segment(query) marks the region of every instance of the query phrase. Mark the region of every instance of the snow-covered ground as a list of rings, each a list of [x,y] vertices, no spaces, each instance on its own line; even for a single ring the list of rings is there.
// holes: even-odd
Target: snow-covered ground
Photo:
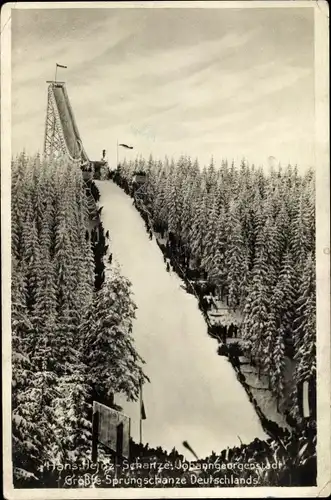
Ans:
[[[189,459],[193,459],[181,444],[186,439],[202,459],[213,451],[219,452],[229,446],[240,445],[239,437],[245,444],[251,442],[255,437],[266,438],[254,409],[227,359],[217,355],[217,342],[208,336],[206,323],[198,307],[196,298],[183,290],[181,280],[173,273],[167,273],[161,252],[154,239],[149,241],[143,221],[127,195],[111,181],[95,181],[101,193],[102,219],[105,229],[110,231],[112,256],[120,265],[123,273],[132,283],[135,303],[138,307],[134,329],[134,335],[138,352],[146,361],[145,370],[152,382],[144,385],[143,396],[147,419],[143,421],[143,442],[153,446],[161,446],[170,451],[174,446]],[[134,440],[139,441],[139,404],[127,402],[117,397],[116,401],[131,418],[131,434]]]
[[[257,370],[251,366],[248,365],[241,368],[242,373],[246,376],[246,382],[250,387],[252,394],[265,417],[271,420],[283,428],[290,429],[283,414],[277,410],[277,406],[276,399],[268,388],[268,381],[266,376],[262,375],[258,378]]]

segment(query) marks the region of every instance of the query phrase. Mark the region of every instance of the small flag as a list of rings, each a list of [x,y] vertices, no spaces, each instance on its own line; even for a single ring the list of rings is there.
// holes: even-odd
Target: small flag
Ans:
[[[118,145],[128,149],[133,149],[133,147],[131,146],[129,146],[125,144],[120,144]]]
[[[147,416],[146,418],[146,414],[144,404],[142,400],[141,407],[141,418],[142,420],[146,420]]]
[[[57,63],[56,62],[56,66],[62,68],[67,69],[67,66],[61,65]]]

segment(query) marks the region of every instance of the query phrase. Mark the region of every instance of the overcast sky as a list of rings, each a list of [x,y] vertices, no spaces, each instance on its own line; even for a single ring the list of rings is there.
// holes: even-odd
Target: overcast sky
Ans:
[[[105,147],[110,164],[116,161],[116,140],[135,146],[132,151],[121,150],[122,157],[148,156],[150,152],[157,157],[185,154],[199,158],[203,165],[213,154],[216,162],[225,157],[239,161],[243,156],[250,162],[267,165],[270,155],[285,164],[290,162],[304,168],[314,164],[314,39],[313,8],[218,9],[153,9],[149,8],[119,9],[101,9],[12,10],[12,96],[13,154],[24,148],[29,152],[42,151],[47,95],[47,80],[54,79],[55,62],[69,66],[58,71],[58,79],[66,81],[67,89],[86,151],[91,159],[99,159]]]

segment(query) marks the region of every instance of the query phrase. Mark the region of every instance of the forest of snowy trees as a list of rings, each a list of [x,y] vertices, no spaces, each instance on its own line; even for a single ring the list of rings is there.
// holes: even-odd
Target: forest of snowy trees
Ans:
[[[316,335],[315,276],[315,179],[314,172],[310,170],[301,175],[295,166],[266,170],[248,165],[244,160],[239,167],[225,161],[216,169],[212,160],[208,168],[200,169],[197,161],[182,156],[176,163],[172,160],[154,161],[151,156],[148,161],[141,158],[121,164],[116,174],[119,181],[130,192],[134,172],[145,172],[147,180],[143,188],[144,205],[149,211],[156,231],[167,234],[173,243],[172,250],[180,263],[187,269],[198,269],[216,288],[221,298],[226,297],[229,307],[241,312],[243,319],[239,332],[246,353],[261,373],[269,377],[269,385],[278,401],[282,399],[285,388],[285,358],[291,359],[295,365],[290,414],[299,422],[302,418],[302,386],[306,380],[310,387],[310,397],[314,402],[316,389],[316,354],[315,339]]]
[[[12,162],[11,218],[12,222],[12,393],[13,468],[15,484],[23,486],[40,477],[42,466],[45,462],[59,460],[62,464],[91,454],[91,405],[94,400],[111,405],[113,393],[123,393],[132,401],[138,398],[140,379],[145,377],[142,370],[143,361],[135,350],[132,329],[136,308],[131,297],[130,284],[113,265],[103,283],[96,279],[96,242],[87,237],[88,211],[84,182],[79,168],[65,159],[51,161],[41,160],[39,156],[31,158],[22,154]]]
[[[131,284],[113,264],[106,274],[103,259],[106,246],[103,228],[87,233],[89,214],[85,186],[80,169],[66,160],[48,161],[22,154],[12,162],[12,223],[12,423],[14,483],[16,487],[34,486],[60,486],[59,474],[51,476],[42,469],[46,462],[71,463],[91,456],[91,406],[94,399],[111,407],[114,393],[121,393],[131,400],[138,399],[143,362],[134,346],[133,329],[136,307],[131,297]],[[182,157],[179,162],[138,161],[122,165],[121,176],[130,186],[133,172],[139,169],[147,172],[144,198],[157,230],[171,234],[177,257],[187,267],[199,269],[228,301],[231,308],[241,310],[243,318],[240,334],[250,357],[270,379],[270,386],[279,398],[284,390],[283,366],[286,355],[295,360],[295,380],[298,387],[305,381],[315,381],[315,315],[314,176],[312,171],[300,176],[294,167],[267,173],[244,164],[238,169],[225,163],[218,170],[212,165],[202,171],[196,163]],[[209,458],[243,463],[256,459],[262,463],[282,462],[282,471],[265,471],[258,484],[302,484],[303,478],[311,485],[316,479],[316,436],[314,422],[305,423],[300,415],[297,397],[300,392],[294,392],[292,412],[300,424],[294,433],[286,432],[284,436],[230,450],[228,458],[218,451]],[[131,441],[131,454],[168,461],[174,458],[161,449],[146,451]],[[90,188],[96,201],[100,197],[96,187],[92,182]]]

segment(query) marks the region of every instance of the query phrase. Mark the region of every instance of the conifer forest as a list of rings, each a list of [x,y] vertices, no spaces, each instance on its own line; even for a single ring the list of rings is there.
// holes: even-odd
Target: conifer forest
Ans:
[[[40,466],[50,460],[72,461],[91,452],[91,404],[94,399],[104,403],[110,403],[115,392],[124,393],[128,399],[137,399],[140,378],[143,376],[143,361],[135,349],[132,334],[132,328],[135,315],[135,305],[131,298],[130,282],[114,267],[106,280],[100,270],[100,254],[102,261],[106,248],[105,237],[96,244],[92,234],[87,234],[89,215],[82,174],[78,166],[62,160],[51,162],[42,160],[38,157],[29,158],[22,154],[12,164],[12,366],[13,458],[14,476],[19,482],[37,479]]]
[[[227,358],[256,412],[267,437],[222,450],[216,445],[211,455],[194,460],[195,481],[187,480],[190,471],[170,465],[185,459],[177,450],[130,441],[130,456],[146,462],[163,461],[156,485],[153,469],[123,469],[114,477],[125,487],[136,485],[171,487],[180,478],[181,486],[316,485],[316,330],[315,255],[315,176],[312,170],[301,173],[294,167],[267,169],[257,168],[243,160],[239,166],[224,161],[217,167],[213,159],[206,168],[188,157],[159,160],[138,158],[134,161],[124,161],[101,180],[89,182],[89,192],[100,205],[98,221],[92,225],[82,170],[67,158],[49,159],[21,153],[12,162],[11,222],[12,226],[12,452],[14,483],[16,487],[78,487],[64,482],[60,469],[44,468],[47,463],[78,463],[91,459],[93,400],[117,409],[116,396],[138,403],[140,383],[149,384],[148,367],[137,348],[135,328],[137,311],[132,285],[116,261],[109,264],[107,258],[112,252],[113,236],[104,225],[102,207],[107,201],[99,192],[98,185],[116,185],[123,197],[133,197],[133,211],[138,211],[153,245],[157,245],[164,256],[164,273],[174,272],[182,279],[187,291],[197,297],[196,306],[206,319],[209,334],[219,343],[219,354]],[[286,424],[282,427],[263,407],[252,390],[243,365],[253,367]],[[228,325],[210,325],[208,298],[220,300],[228,308]],[[226,481],[226,466],[237,463],[230,485]],[[109,477],[102,470],[97,487],[109,487]],[[146,178],[142,188],[138,189],[134,178],[139,174]],[[257,461],[264,467],[247,470],[243,465]],[[309,412],[305,408],[303,386],[307,388]],[[108,460],[107,450],[101,446],[101,460]],[[216,461],[220,467],[207,468]]]

